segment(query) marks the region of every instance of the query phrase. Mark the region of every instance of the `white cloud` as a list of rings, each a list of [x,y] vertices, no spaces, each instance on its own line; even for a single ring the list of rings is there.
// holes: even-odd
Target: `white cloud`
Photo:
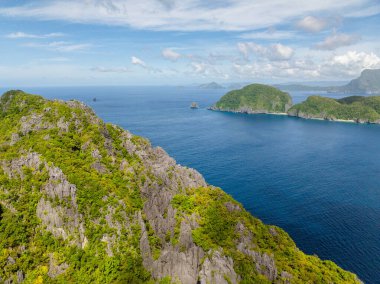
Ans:
[[[346,14],[346,16],[351,17],[366,17],[375,15],[380,14],[380,3],[374,3],[373,5],[365,7],[361,9],[353,10],[353,11]]]
[[[129,68],[125,67],[112,67],[108,68],[106,67],[98,66],[90,69],[91,71],[105,73],[128,73],[132,71]]]
[[[131,62],[133,65],[137,65],[141,66],[145,68],[147,67],[146,63],[142,60],[141,59],[134,56],[131,57]]]
[[[134,65],[139,66],[148,71],[151,73],[163,73],[163,71],[161,69],[150,66],[147,64],[141,59],[135,56],[132,56],[131,59],[131,63]]]
[[[53,50],[60,52],[71,52],[82,51],[87,49],[91,47],[91,45],[89,44],[74,44],[69,42],[61,41],[54,41],[56,42],[44,43],[27,43],[23,45],[27,47],[42,48]]]
[[[375,2],[375,0],[350,0],[342,1],[320,0],[289,0],[285,3],[281,0],[268,1],[264,0],[247,1],[249,0],[220,1],[184,0],[180,1],[162,0],[147,0],[143,1],[127,0],[88,0],[84,1],[70,0],[58,0],[44,1],[30,0],[26,5],[0,8],[0,15],[10,16],[31,17],[41,20],[61,20],[84,23],[91,23],[126,26],[141,29],[187,31],[208,30],[243,31],[253,30],[277,25],[310,13],[322,13],[332,11],[342,14],[357,13],[367,7],[369,2]],[[324,24],[310,16],[305,21],[300,23],[301,27],[314,31],[320,30]]]
[[[248,59],[251,51],[250,44],[248,43],[240,43],[240,41],[237,45],[239,52],[243,55],[245,59]]]
[[[170,48],[166,48],[162,50],[162,56],[166,59],[173,61],[177,61],[181,56],[182,55]]]
[[[235,63],[233,67],[234,72],[239,75],[241,79],[257,78],[262,79],[273,79],[271,80],[285,79],[288,81],[294,79],[300,80],[305,79],[309,80],[312,78],[314,79],[319,77],[320,73],[318,67],[313,61],[307,60],[294,60],[290,61],[257,62],[257,61],[251,63],[243,64]]]
[[[206,73],[207,67],[206,63],[204,63],[192,62],[191,65],[193,68],[193,72],[198,74],[202,74]]]
[[[225,79],[225,80],[230,78],[230,75],[226,72],[223,71],[221,67],[215,66],[209,63],[205,62],[191,62],[190,67],[191,65],[191,71],[186,74],[193,75],[200,75],[205,78],[212,78]]]
[[[345,53],[340,55],[335,55],[330,58],[323,63],[321,67],[323,74],[327,75],[336,76],[357,76],[364,69],[373,69],[380,68],[380,57],[374,53],[370,53],[354,51],[349,51]]]
[[[326,19],[318,18],[311,16],[306,16],[306,17],[299,21],[298,21],[296,26],[301,29],[305,31],[314,33],[319,32],[326,28],[328,24],[328,22]]]
[[[248,42],[244,43],[238,43],[238,49],[243,55],[245,59],[248,59],[250,54],[254,53],[267,59],[274,61],[288,60],[293,56],[294,52],[294,51],[291,47],[280,44],[274,44],[267,46],[260,45],[253,42]]]
[[[326,50],[334,50],[340,47],[352,45],[360,40],[360,37],[356,35],[342,34],[334,34],[332,35],[327,37],[324,41],[319,43],[315,46],[317,48],[315,49]]]
[[[246,80],[251,78],[293,81],[308,80],[333,80],[340,79],[349,80],[356,77],[365,69],[373,69],[380,68],[380,57],[374,53],[368,52],[349,51],[338,55],[331,55],[321,58],[317,61],[311,59],[306,57],[287,61],[255,61],[247,63],[235,63],[233,67],[234,72],[242,78]]]
[[[6,35],[7,38],[14,39],[39,39],[50,38],[61,37],[65,35],[62,33],[58,33],[40,34],[32,34],[21,32],[16,32]]]
[[[247,39],[258,39],[271,40],[288,39],[297,37],[296,33],[291,31],[282,31],[270,30],[266,30],[268,31],[260,32],[244,33],[239,36],[240,38]]]
[[[290,59],[293,55],[294,54],[294,50],[291,48],[287,46],[280,44],[274,44],[276,45],[272,45],[269,50],[269,58],[273,59],[274,60],[286,60]]]

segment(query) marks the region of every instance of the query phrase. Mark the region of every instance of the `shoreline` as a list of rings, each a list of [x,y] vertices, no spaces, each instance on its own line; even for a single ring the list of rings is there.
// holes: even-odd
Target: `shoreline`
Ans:
[[[227,110],[215,109],[211,107],[208,107],[207,110],[218,112],[223,112],[236,113],[252,115],[262,114],[267,115],[273,115],[284,116],[288,116],[288,113],[284,112],[279,113],[269,112],[253,112],[237,111]]]
[[[234,111],[228,110],[214,109],[210,106],[207,110],[219,112],[237,113],[244,114],[253,115],[262,114],[267,115],[286,116],[296,118],[298,118],[308,120],[313,120],[324,121],[333,122],[344,123],[361,124],[365,124],[380,125],[380,123],[372,122],[359,122],[354,120],[336,119],[329,119],[314,117],[305,117],[294,115],[293,115],[286,113],[282,113],[262,112],[252,112]]]

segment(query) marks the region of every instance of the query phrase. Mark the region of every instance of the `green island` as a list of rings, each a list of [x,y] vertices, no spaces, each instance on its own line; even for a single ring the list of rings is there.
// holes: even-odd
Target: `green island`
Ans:
[[[91,109],[80,102],[49,100],[19,91],[9,91],[0,98],[0,283],[166,283],[200,284],[261,283],[361,283],[357,276],[344,270],[331,261],[305,254],[299,250],[287,233],[275,226],[266,225],[250,214],[230,196],[220,189],[207,184],[198,171],[178,165],[160,146],[153,148],[148,140],[99,119]]]
[[[251,84],[241,89],[231,91],[224,95],[220,99],[216,104],[209,108],[210,110],[254,114],[281,114],[308,119],[313,119],[337,121],[364,123],[380,123],[380,96],[350,96],[340,99],[336,99],[314,95],[309,97],[303,102],[292,106],[292,100],[289,94],[281,91],[274,87],[261,84]]]
[[[262,113],[285,114],[292,105],[292,100],[289,94],[281,91],[274,87],[261,84],[251,84],[240,89],[231,91],[224,95],[215,105],[210,108],[212,110],[234,112],[254,114]]]
[[[380,123],[380,96],[370,96],[366,97],[362,96],[351,96],[340,99],[336,99],[319,96],[309,96],[306,101],[295,105],[287,111],[290,116],[295,116],[310,119],[319,119],[337,121],[344,121],[362,123]]]

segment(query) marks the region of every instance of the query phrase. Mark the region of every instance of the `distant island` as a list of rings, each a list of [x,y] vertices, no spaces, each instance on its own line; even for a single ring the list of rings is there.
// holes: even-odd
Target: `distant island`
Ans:
[[[206,89],[223,89],[225,88],[221,85],[215,82],[211,82],[211,83],[202,84],[198,86],[199,88]]]
[[[292,100],[290,95],[274,87],[261,84],[251,84],[239,90],[233,90],[224,95],[214,106],[210,107],[211,110],[256,114],[261,113],[286,114],[288,110],[292,105]]]
[[[309,96],[307,100],[290,108],[287,115],[310,119],[321,119],[335,121],[344,121],[362,123],[380,123],[380,96],[372,96],[368,97],[360,96],[351,96],[340,99],[335,99],[319,96]]]
[[[296,83],[278,84],[274,84],[273,86],[283,91],[310,91],[334,93],[360,94],[364,94],[375,95],[380,94],[380,69],[365,69],[358,78],[352,80],[348,83],[344,85],[338,85],[334,86],[332,81],[330,86],[326,85],[310,85],[307,83]]]
[[[217,103],[209,108],[210,110],[252,114],[281,114],[308,119],[314,119],[363,123],[373,123],[380,124],[380,96],[350,96],[340,99],[336,99],[315,95],[308,97],[306,101],[292,106],[292,100],[289,94],[271,86],[260,84],[251,84],[241,89],[231,91],[222,96]]]
[[[380,94],[380,69],[365,69],[358,78],[354,79],[346,85],[338,87],[332,87],[328,88],[328,92],[338,92],[356,94]]]

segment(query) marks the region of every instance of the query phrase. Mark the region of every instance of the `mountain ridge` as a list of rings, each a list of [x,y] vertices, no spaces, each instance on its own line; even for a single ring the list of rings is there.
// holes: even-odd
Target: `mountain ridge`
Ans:
[[[51,101],[19,91],[9,91],[0,98],[0,211],[0,281],[34,283],[194,283],[303,283],[310,281],[321,283],[361,283],[355,275],[345,271],[332,262],[302,253],[286,233],[278,227],[266,225],[250,214],[235,200],[220,189],[207,184],[203,177],[196,171],[179,165],[160,147],[153,148],[147,140],[111,124],[107,124],[97,117],[91,108],[77,101]]]
[[[359,77],[350,81],[347,85],[343,86],[338,89],[346,93],[369,94],[380,94],[380,69],[366,69],[361,72],[361,73]]]

